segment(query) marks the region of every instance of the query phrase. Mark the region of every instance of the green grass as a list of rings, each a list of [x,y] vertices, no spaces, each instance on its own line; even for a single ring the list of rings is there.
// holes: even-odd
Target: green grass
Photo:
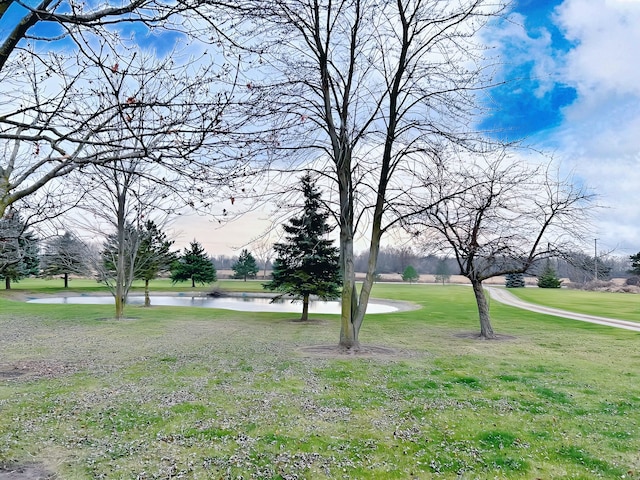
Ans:
[[[390,347],[397,353],[384,356],[308,356],[301,347],[337,343],[340,325],[336,316],[315,315],[312,324],[292,323],[292,315],[171,307],[127,307],[127,320],[113,321],[111,306],[25,304],[0,293],[0,368],[27,375],[0,377],[0,464],[40,463],[63,479],[240,478],[495,479],[604,479],[637,478],[640,467],[640,358],[637,333],[541,315],[491,302],[495,330],[511,339],[485,342],[458,335],[479,330],[471,288],[455,286],[377,284],[373,296],[415,302],[422,309],[367,317],[361,331],[362,344]],[[47,290],[25,280],[15,287],[31,295]],[[243,290],[260,287],[260,282],[229,282]],[[159,291],[169,291],[169,283],[155,287]]]
[[[640,322],[640,295],[624,293],[598,292],[592,292],[579,290],[559,289],[520,288],[508,290],[520,298],[529,302],[575,312]]]

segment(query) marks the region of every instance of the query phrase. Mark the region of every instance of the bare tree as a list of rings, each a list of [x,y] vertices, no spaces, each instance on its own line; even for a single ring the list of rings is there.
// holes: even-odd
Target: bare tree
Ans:
[[[340,345],[345,348],[359,348],[358,338],[373,284],[381,238],[407,215],[428,207],[421,199],[423,186],[415,181],[416,174],[423,173],[439,162],[442,144],[454,143],[472,148],[475,136],[471,127],[473,114],[477,113],[476,92],[487,85],[481,47],[474,39],[479,29],[504,7],[499,3],[474,0],[451,2],[440,0],[399,0],[392,2],[365,0],[343,0],[328,2],[316,0],[247,0],[236,4],[252,25],[241,25],[240,34],[258,39],[253,47],[256,54],[255,70],[265,72],[248,84],[264,102],[261,109],[265,136],[273,149],[281,153],[271,165],[270,172],[282,171],[288,179],[292,168],[298,167],[316,170],[332,193],[333,212],[340,229],[340,251],[343,282]],[[359,293],[355,289],[354,241],[367,230],[370,241],[367,274]]]
[[[108,162],[116,157],[116,145],[100,144],[94,134],[109,126],[109,118],[121,115],[121,101],[114,104],[95,103],[95,109],[77,109],[77,103],[84,104],[93,93],[92,83],[96,78],[87,77],[87,64],[82,58],[89,46],[101,45],[103,49],[111,47],[111,55],[104,65],[116,74],[126,68],[127,60],[121,61],[122,52],[141,50],[136,39],[120,33],[135,25],[136,34],[170,35],[165,41],[171,45],[177,38],[196,38],[200,41],[214,40],[219,33],[215,29],[212,37],[210,17],[201,11],[204,4],[185,1],[135,0],[119,2],[117,6],[83,2],[40,0],[34,3],[10,0],[0,3],[0,18],[7,29],[0,41],[0,84],[3,90],[3,103],[0,107],[0,149],[4,150],[0,164],[0,218],[7,207],[40,191],[48,184],[87,164]],[[205,24],[209,27],[208,34],[202,35]]]
[[[274,253],[273,243],[267,237],[263,237],[252,243],[252,250],[254,251],[258,261],[263,264],[263,273],[262,278],[266,280],[267,269],[273,257]]]
[[[107,61],[114,53],[103,45],[95,46],[86,45],[83,49],[87,69],[91,69],[96,80],[89,88],[90,95],[75,106],[80,112],[101,112],[100,127],[87,136],[82,147],[88,155],[98,156],[108,152],[101,162],[88,164],[77,169],[73,176],[77,186],[85,191],[82,205],[90,215],[82,227],[103,233],[111,232],[114,248],[106,252],[111,258],[100,263],[111,266],[100,276],[111,288],[116,300],[116,317],[121,319],[131,283],[135,277],[135,267],[140,238],[138,234],[143,224],[159,212],[166,214],[178,213],[183,207],[213,211],[211,202],[218,185],[231,181],[235,174],[234,166],[227,168],[226,164],[209,160],[215,153],[233,148],[227,143],[225,132],[232,128],[233,116],[228,110],[232,93],[216,91],[220,73],[213,71],[213,66],[190,59],[184,64],[172,57],[160,60],[118,51],[119,63],[117,69]]]
[[[407,229],[428,246],[454,256],[461,273],[471,281],[479,313],[481,339],[494,339],[488,306],[482,284],[488,278],[513,273],[526,273],[533,267],[536,261],[571,250],[581,239],[587,219],[587,210],[593,197],[586,189],[576,186],[569,180],[558,179],[547,166],[532,166],[505,155],[493,155],[467,160],[454,169],[441,169],[437,181],[429,180],[434,196],[443,200],[433,205],[423,214],[406,222]]]

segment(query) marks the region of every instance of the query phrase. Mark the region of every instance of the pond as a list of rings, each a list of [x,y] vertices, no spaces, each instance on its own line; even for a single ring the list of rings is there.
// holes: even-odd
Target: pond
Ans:
[[[271,298],[246,296],[232,297],[213,297],[180,295],[178,296],[151,296],[151,302],[152,306],[173,306],[190,307],[213,308],[240,311],[267,312],[282,312],[301,313],[302,309],[301,301],[293,303],[289,300],[281,300],[271,303]],[[114,298],[110,296],[95,296],[85,295],[83,296],[70,296],[30,299],[27,303],[66,304],[92,304],[103,305],[114,304]],[[311,301],[309,305],[309,313],[316,314],[340,314],[340,302],[334,301],[327,302],[321,301]],[[399,310],[394,306],[381,303],[370,302],[367,309],[367,313],[389,313]],[[129,296],[128,305],[144,305],[144,296]]]

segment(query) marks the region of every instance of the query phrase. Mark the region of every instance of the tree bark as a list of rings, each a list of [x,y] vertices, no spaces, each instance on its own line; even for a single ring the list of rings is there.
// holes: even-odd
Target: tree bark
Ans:
[[[115,318],[120,321],[123,317],[125,298],[125,256],[126,252],[125,243],[125,211],[126,193],[120,191],[117,198],[118,203],[117,208],[117,228],[118,250],[116,262],[116,277],[115,300]]]
[[[195,288],[195,280],[193,276],[191,277],[192,283],[192,288]]]
[[[68,288],[68,273],[64,273],[64,288]]]
[[[480,327],[480,337],[484,339],[494,339],[495,335],[491,325],[488,305],[482,284],[482,281],[477,279],[471,278],[471,281],[479,313]]]
[[[149,307],[151,306],[149,292],[149,280],[147,279],[145,279],[145,301],[144,305],[145,307]]]
[[[6,290],[10,290],[11,288],[11,279],[8,277],[6,277],[5,280],[5,288]]]
[[[309,294],[305,293],[303,297],[303,307],[302,314],[300,320],[300,321],[304,322],[308,321],[309,303]]]

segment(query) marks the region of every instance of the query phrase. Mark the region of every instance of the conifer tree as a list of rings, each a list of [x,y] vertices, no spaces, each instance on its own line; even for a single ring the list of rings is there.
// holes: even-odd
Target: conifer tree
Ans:
[[[281,292],[303,302],[303,309],[300,321],[308,321],[309,299],[312,294],[323,300],[331,300],[340,297],[341,278],[339,270],[339,249],[333,246],[333,241],[325,237],[332,229],[327,223],[329,212],[323,208],[320,192],[314,186],[311,176],[307,174],[302,179],[302,189],[305,199],[302,216],[292,218],[283,227],[285,234],[285,241],[274,245],[276,256],[271,281],[263,286],[267,289]]]
[[[246,282],[247,278],[256,278],[259,268],[255,259],[251,253],[247,250],[243,249],[238,259],[231,268],[234,272],[234,278],[242,279]]]
[[[412,283],[419,280],[419,275],[416,270],[413,266],[409,265],[404,270],[402,274],[402,277],[403,281],[407,281],[411,283]]]
[[[11,289],[11,281],[17,281],[29,275],[37,275],[39,268],[38,245],[38,241],[34,234],[28,230],[28,226],[16,211],[11,211],[0,219],[0,279],[5,279],[5,289]]]
[[[68,288],[69,275],[87,275],[90,270],[88,259],[88,250],[85,244],[70,232],[66,232],[62,235],[53,237],[46,242],[44,254],[41,259],[42,269],[42,275],[49,278],[59,275],[63,275],[64,284],[64,288]]]
[[[171,266],[171,278],[173,283],[191,280],[193,289],[196,283],[205,284],[217,281],[217,273],[215,267],[208,257],[202,246],[195,240],[191,242],[190,247],[186,247],[182,256]]]
[[[555,270],[551,265],[550,261],[548,259],[544,268],[538,278],[537,284],[539,288],[560,288],[561,286],[562,280],[559,279]]]
[[[177,259],[177,254],[170,250],[174,242],[167,239],[167,235],[161,231],[154,221],[150,220],[145,223],[144,228],[140,232],[140,240],[136,259],[135,278],[145,282],[145,306],[150,306],[149,286],[149,282],[154,279],[161,273],[169,271],[174,263]]]
[[[505,284],[506,288],[521,288],[525,287],[525,282],[523,273],[512,273],[505,275]]]

